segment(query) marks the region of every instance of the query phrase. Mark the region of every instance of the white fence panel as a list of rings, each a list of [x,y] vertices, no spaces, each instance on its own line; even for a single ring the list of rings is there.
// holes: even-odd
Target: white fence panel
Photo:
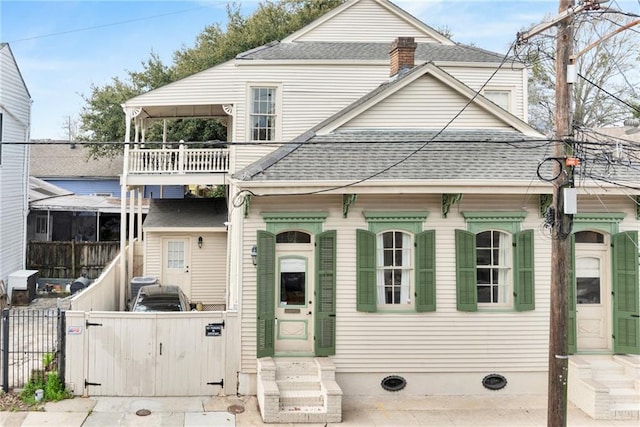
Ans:
[[[236,347],[237,313],[217,312],[193,312],[161,313],[99,312],[67,312],[67,327],[68,381],[74,384],[74,394],[89,396],[195,396],[224,394],[226,387],[232,393],[236,392],[237,357],[233,356]],[[81,391],[79,385],[85,386]]]

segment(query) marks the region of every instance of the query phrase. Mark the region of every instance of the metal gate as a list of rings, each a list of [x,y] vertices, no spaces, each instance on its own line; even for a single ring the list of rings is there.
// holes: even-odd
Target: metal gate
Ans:
[[[60,379],[64,384],[65,372],[65,333],[65,313],[59,309],[15,309],[4,308],[2,311],[0,343],[1,355],[1,369],[2,388],[4,392],[17,388],[22,388],[29,380],[33,373],[42,371],[46,362],[50,369],[54,365]]]
[[[224,386],[225,359],[224,320],[199,312],[147,313],[116,312],[92,312],[86,314],[86,326],[88,358],[87,376],[84,384],[89,396],[197,396],[218,394]]]

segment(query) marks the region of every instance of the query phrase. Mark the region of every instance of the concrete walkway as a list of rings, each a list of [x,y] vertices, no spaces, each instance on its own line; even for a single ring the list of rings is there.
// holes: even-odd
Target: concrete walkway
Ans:
[[[255,397],[209,397],[139,398],[98,397],[94,398],[77,398],[46,404],[44,412],[0,412],[0,427],[97,427],[126,426],[135,427],[276,426],[262,423]],[[419,426],[457,426],[480,427],[484,426],[535,427],[546,427],[546,396],[446,396],[402,397],[390,395],[382,397],[345,397],[343,401],[343,423],[328,425],[333,427],[376,426],[402,427]],[[639,427],[639,420],[625,421],[594,420],[572,405],[568,407],[568,427],[613,426]],[[309,427],[319,427],[325,424],[304,424]]]

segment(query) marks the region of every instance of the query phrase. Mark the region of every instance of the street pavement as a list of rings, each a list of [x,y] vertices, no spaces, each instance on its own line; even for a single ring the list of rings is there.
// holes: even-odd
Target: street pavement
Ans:
[[[282,426],[262,423],[255,397],[206,397],[166,397],[158,398],[136,397],[110,397],[76,398],[46,403],[44,412],[0,412],[0,427],[185,427]],[[537,395],[517,396],[502,395],[488,396],[399,396],[395,394],[386,396],[343,397],[343,422],[327,424],[331,427],[408,427],[412,426],[475,427],[490,426],[501,427],[547,427],[546,396]],[[609,420],[593,420],[570,403],[568,407],[568,427],[617,426],[640,427],[640,420],[619,421]],[[303,424],[298,426],[319,427],[325,424]]]

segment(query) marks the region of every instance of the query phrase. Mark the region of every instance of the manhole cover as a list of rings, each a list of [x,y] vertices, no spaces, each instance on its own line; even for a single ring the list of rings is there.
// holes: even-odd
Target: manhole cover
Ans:
[[[151,411],[147,409],[141,409],[137,411],[136,410],[136,415],[141,416],[147,416],[151,414]]]
[[[228,412],[234,414],[239,414],[244,412],[245,408],[241,405],[232,405],[227,408],[227,410]]]

